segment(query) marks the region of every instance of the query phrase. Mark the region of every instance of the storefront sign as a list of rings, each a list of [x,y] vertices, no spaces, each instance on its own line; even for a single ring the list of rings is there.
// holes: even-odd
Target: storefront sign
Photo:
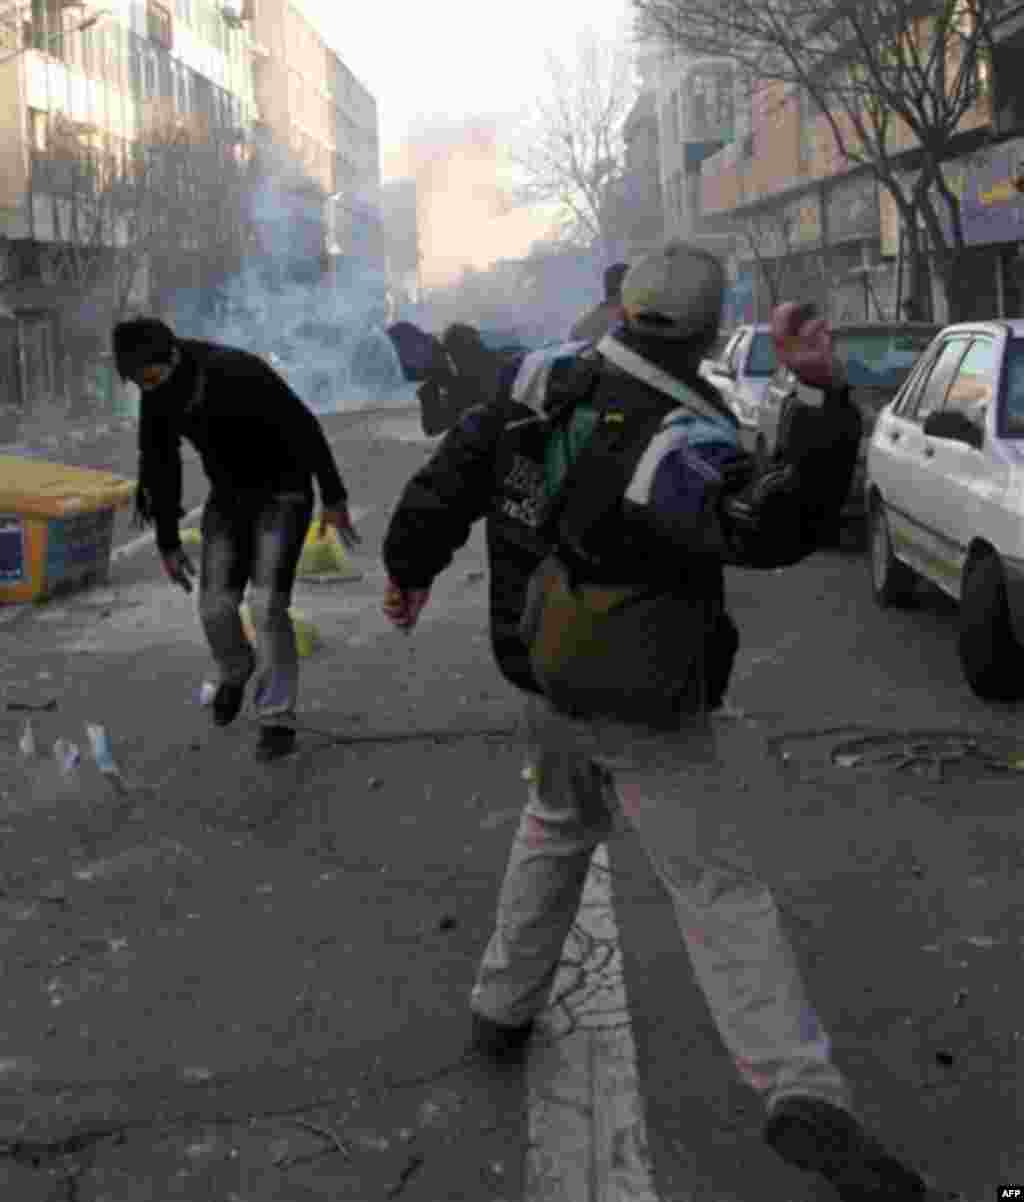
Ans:
[[[1024,241],[1024,191],[1018,190],[1016,182],[1024,173],[1024,138],[1015,140],[946,165],[943,172],[950,190],[960,202],[960,215],[965,245],[969,246]],[[899,214],[891,195],[883,187],[879,195],[881,247],[884,255],[896,255],[899,243]],[[948,240],[952,240],[952,226],[946,205],[941,197],[936,197],[935,206]],[[905,192],[910,196],[915,176],[909,173],[902,178]]]

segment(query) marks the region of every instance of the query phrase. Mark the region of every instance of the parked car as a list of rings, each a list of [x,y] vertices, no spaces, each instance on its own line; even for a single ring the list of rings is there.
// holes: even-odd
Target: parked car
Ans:
[[[870,564],[873,595],[880,606],[896,605],[908,600],[919,577],[928,580],[960,604],[958,650],[965,677],[975,694],[988,700],[1008,701],[1024,699],[1024,320],[956,324],[942,329],[894,400],[879,415],[868,452],[866,498],[870,527]]]
[[[741,438],[749,450],[757,430],[759,410],[769,382],[777,367],[774,344],[768,324],[740,325],[730,336],[719,356],[704,359],[699,372],[717,388],[736,416],[741,426]]]
[[[879,410],[891,401],[939,330],[940,326],[920,323],[862,323],[836,325],[832,331],[834,350],[845,366],[854,401],[859,407],[863,422],[862,442],[849,497],[842,516],[847,519],[864,518],[864,467],[867,449]],[[771,456],[795,402],[820,403],[821,392],[804,388],[790,369],[780,365],[769,382],[760,408],[755,450],[762,457]]]

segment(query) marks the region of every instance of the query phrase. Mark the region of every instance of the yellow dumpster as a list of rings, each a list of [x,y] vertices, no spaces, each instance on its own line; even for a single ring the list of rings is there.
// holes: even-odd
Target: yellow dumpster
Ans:
[[[104,580],[109,570],[115,510],[131,504],[136,482],[105,472],[13,456],[0,456],[0,603],[32,601],[79,586]]]

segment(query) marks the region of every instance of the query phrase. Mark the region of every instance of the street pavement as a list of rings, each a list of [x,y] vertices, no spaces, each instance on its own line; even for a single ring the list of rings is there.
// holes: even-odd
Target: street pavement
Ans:
[[[336,421],[329,431],[365,540],[352,559],[362,578],[336,584],[300,582],[294,606],[317,625],[321,645],[304,661],[299,752],[268,767],[251,761],[256,729],[246,720],[216,731],[197,696],[211,670],[191,599],[162,581],[152,545],[116,562],[108,587],[0,615],[0,910],[7,1006],[0,1053],[0,1198],[108,1202],[344,1199],[712,1202],[825,1202],[832,1193],[782,1164],[759,1143],[760,1107],[719,1044],[686,962],[668,903],[627,830],[599,852],[553,997],[524,1068],[498,1070],[466,1057],[467,1000],[524,792],[516,694],[495,671],[487,639],[486,562],[480,529],[440,581],[414,635],[395,633],[380,615],[380,542],[399,487],[432,450],[411,414]],[[743,839],[760,849],[808,972],[813,995],[868,1123],[947,1189],[978,1202],[1023,1179],[1019,989],[1022,941],[1019,707],[984,707],[962,684],[954,652],[955,612],[930,594],[906,613],[877,613],[859,554],[824,554],[783,573],[730,573],[728,596],[744,637],[727,712],[716,720],[733,786],[750,799]],[[105,726],[121,776],[104,777],[90,759],[86,723]],[[45,757],[59,736],[81,745],[83,765],[69,780]],[[16,750],[28,717],[43,755],[30,772]],[[804,836],[780,847],[782,816]]]

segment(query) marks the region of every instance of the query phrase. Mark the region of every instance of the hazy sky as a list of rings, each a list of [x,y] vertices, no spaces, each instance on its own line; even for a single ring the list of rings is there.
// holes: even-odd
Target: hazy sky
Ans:
[[[337,0],[295,0],[334,50],[377,98],[383,179],[409,174],[409,158],[401,152],[406,134],[455,127],[476,117],[498,118],[499,139],[514,128],[515,118],[525,116],[546,85],[545,57],[549,50],[570,63],[576,56],[578,35],[589,29],[606,38],[627,36],[630,14],[629,0],[521,0],[509,5],[496,5],[493,0],[372,0],[357,5],[339,4]],[[553,210],[519,209],[503,213],[495,212],[494,195],[500,168],[494,157],[480,157],[444,134],[428,140],[428,157],[440,165],[430,181],[419,178],[419,226],[423,284],[430,286],[451,281],[467,266],[483,268],[498,259],[522,257],[553,229]]]
[[[514,112],[528,106],[543,84],[543,60],[548,49],[571,57],[577,34],[588,26],[607,37],[616,33],[628,17],[628,0],[517,0],[515,4],[499,5],[490,0],[381,0],[355,5],[339,4],[337,0],[296,0],[347,65],[375,95],[378,103],[383,155],[395,148],[410,125],[426,117],[455,119],[476,114]]]

